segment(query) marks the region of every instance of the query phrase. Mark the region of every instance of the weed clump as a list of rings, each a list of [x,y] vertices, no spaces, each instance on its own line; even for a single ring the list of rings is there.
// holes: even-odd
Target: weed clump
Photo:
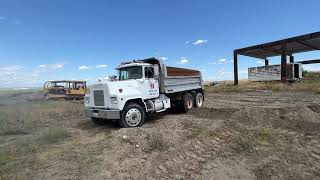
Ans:
[[[40,139],[43,144],[51,144],[60,142],[69,137],[70,137],[70,135],[65,129],[59,128],[51,128],[45,133],[44,133]]]
[[[152,134],[147,137],[148,141],[147,144],[148,142],[148,150],[149,152],[156,151],[164,151],[168,149],[169,147],[168,143],[165,140],[163,136],[163,135],[156,133],[157,134]]]
[[[274,133],[269,129],[267,128],[261,128],[263,129],[253,130],[242,130],[237,136],[233,138],[233,142],[231,148],[237,153],[252,153],[256,152],[259,148],[260,147],[265,146],[269,146],[269,145],[274,143],[275,141]]]

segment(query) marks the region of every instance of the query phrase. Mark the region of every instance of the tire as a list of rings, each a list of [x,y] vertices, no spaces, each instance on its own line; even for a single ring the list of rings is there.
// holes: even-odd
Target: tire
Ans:
[[[122,128],[141,127],[143,124],[145,120],[145,111],[139,104],[133,103],[129,103],[131,104],[126,105],[121,113],[121,116],[119,120],[119,124]]]
[[[194,96],[193,98],[192,94],[189,93],[185,93],[183,96],[182,100],[181,109],[183,112],[187,112],[194,107]]]
[[[194,103],[196,108],[199,108],[203,106],[204,97],[203,93],[199,92],[196,92],[194,98]]]
[[[106,120],[98,118],[91,117],[92,122],[97,125],[102,126],[106,124]]]

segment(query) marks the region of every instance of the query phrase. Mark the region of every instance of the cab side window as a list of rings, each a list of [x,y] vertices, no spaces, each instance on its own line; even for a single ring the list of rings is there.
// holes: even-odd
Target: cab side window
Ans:
[[[145,78],[154,78],[154,69],[151,67],[145,67]]]

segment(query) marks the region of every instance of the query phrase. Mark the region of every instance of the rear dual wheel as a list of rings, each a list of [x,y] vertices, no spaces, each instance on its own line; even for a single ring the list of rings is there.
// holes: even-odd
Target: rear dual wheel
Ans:
[[[204,98],[203,93],[199,92],[195,92],[195,94],[193,95],[190,93],[185,93],[182,98],[181,109],[183,112],[187,112],[194,107],[199,108],[203,106],[203,104]]]
[[[195,96],[195,107],[198,108],[202,107],[203,105],[204,97],[203,93],[200,92],[196,92],[194,98]]]
[[[182,98],[181,110],[184,112],[187,112],[194,107],[194,98],[191,93],[185,93]]]

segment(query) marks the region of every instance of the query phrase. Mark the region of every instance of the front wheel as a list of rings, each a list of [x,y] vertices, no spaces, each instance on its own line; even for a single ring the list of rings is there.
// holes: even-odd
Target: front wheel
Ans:
[[[119,121],[119,125],[123,128],[137,127],[141,127],[143,125],[145,118],[145,111],[139,104],[133,103],[130,104],[126,105],[121,114],[120,120]]]

